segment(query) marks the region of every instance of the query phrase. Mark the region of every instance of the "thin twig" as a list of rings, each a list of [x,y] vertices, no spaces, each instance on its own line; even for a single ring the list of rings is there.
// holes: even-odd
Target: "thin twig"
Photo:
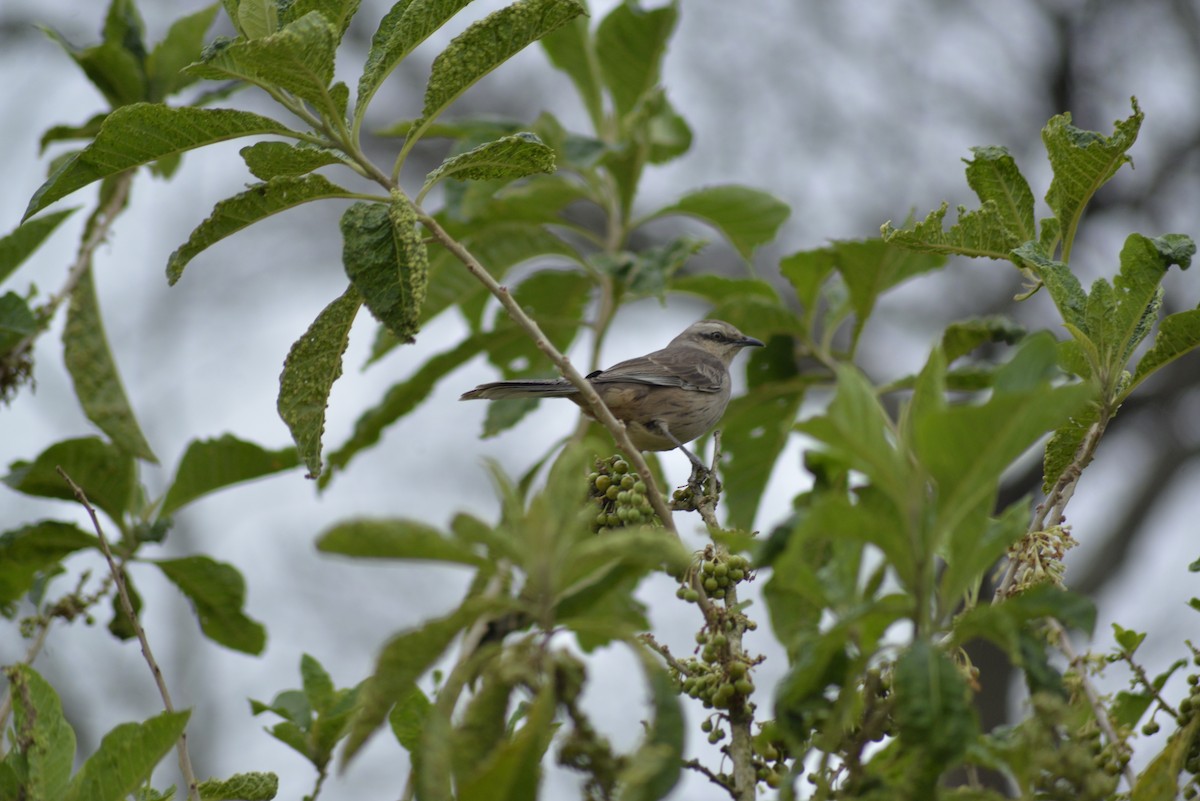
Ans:
[[[1067,657],[1071,666],[1076,672],[1098,725],[1104,734],[1115,747],[1122,742],[1113,727],[1106,708],[1090,678],[1087,673],[1083,658],[1075,652],[1065,629],[1055,619],[1049,619],[1050,628],[1056,636],[1058,649]],[[1135,776],[1127,761],[1122,770],[1122,774],[1131,789],[1135,786]]]
[[[705,776],[713,783],[730,793],[730,795],[736,799],[733,789],[728,786],[720,777],[705,766],[697,759],[693,759],[683,763],[683,767],[693,770]]]
[[[175,710],[161,670],[153,655],[149,642],[132,603],[122,571],[117,564],[96,513],[83,490],[59,465],[56,470],[70,487],[76,499],[86,510],[91,520],[101,548],[116,586],[122,609],[128,618],[138,640],[144,657],[149,667],[167,712],[173,714]],[[188,789],[188,799],[199,801],[198,784],[187,749],[185,730],[176,743],[180,768]]]
[[[535,321],[520,306],[507,288],[499,284],[475,257],[431,216],[418,209],[418,218],[440,243],[445,247],[499,300],[512,320],[532,338],[537,346],[555,365],[566,379],[577,388],[593,416],[608,429],[645,484],[651,505],[667,531],[679,538],[668,506],[641,452],[633,445],[623,424],[613,414],[589,382],[549,340]]]
[[[91,266],[95,251],[106,241],[112,226],[126,202],[134,174],[133,170],[115,177],[110,196],[94,211],[87,224],[86,234],[82,240],[62,286],[39,307],[38,314],[41,323],[37,329],[19,341],[4,357],[5,361],[16,363],[32,348],[38,336],[45,331],[61,304],[72,295],[77,285]]]

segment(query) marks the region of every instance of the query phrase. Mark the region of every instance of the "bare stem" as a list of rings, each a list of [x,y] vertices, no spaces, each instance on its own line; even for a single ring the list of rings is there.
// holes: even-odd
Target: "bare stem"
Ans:
[[[418,218],[440,244],[447,248],[500,302],[512,320],[529,335],[536,345],[555,365],[566,379],[577,388],[593,416],[608,429],[645,484],[651,505],[666,530],[678,538],[678,533],[668,506],[642,454],[632,443],[623,423],[616,418],[589,382],[549,340],[535,321],[520,307],[507,288],[499,284],[475,257],[460,243],[444,230],[434,218],[418,210]]]
[[[153,655],[149,642],[132,603],[122,571],[113,556],[108,540],[104,534],[96,513],[81,487],[59,466],[57,472],[71,488],[75,497],[88,513],[117,590],[122,608],[129,620],[139,642],[141,650],[154,679],[167,712],[172,714],[175,710],[161,670]],[[188,798],[195,801],[200,799],[197,781],[187,749],[186,734],[184,730],[177,743],[177,749],[180,768],[188,789]]]
[[[1063,472],[1043,502],[1038,506],[1027,530],[1026,537],[1044,530],[1049,520],[1051,526],[1060,525],[1064,520],[1065,509],[1072,497],[1083,470],[1091,461],[1106,427],[1109,415],[1103,408],[1099,418],[1088,430],[1072,462]],[[1021,566],[1020,560],[1010,558],[1004,574],[993,595],[993,603],[997,603],[1011,594]]]
[[[684,762],[683,767],[693,770],[705,776],[713,783],[730,793],[731,797],[737,798],[732,789],[720,779],[720,777],[705,766],[697,759],[694,759]]]

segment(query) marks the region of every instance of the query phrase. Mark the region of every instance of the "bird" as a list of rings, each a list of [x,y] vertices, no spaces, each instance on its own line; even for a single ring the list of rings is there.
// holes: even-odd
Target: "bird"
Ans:
[[[618,420],[625,424],[631,443],[641,451],[667,451],[680,448],[700,474],[706,472],[705,465],[684,445],[708,432],[721,420],[731,396],[730,365],[738,353],[746,347],[762,347],[764,343],[739,331],[735,326],[720,320],[706,319],[693,323],[661,349],[588,374],[586,378]],[[493,400],[567,397],[591,416],[587,403],[574,385],[564,378],[504,380],[482,384],[462,394],[460,400]]]

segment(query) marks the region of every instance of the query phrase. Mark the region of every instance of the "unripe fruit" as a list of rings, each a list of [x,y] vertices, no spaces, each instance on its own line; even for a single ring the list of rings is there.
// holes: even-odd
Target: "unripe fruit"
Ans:
[[[619,475],[627,473],[629,470],[629,464],[623,460],[617,460],[612,466],[612,471]]]
[[[599,475],[593,482],[597,491],[604,494],[612,484],[611,478],[607,475]]]

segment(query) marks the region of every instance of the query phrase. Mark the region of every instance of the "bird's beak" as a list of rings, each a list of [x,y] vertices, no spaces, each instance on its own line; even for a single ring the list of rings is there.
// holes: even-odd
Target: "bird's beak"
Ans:
[[[765,343],[753,337],[745,336],[739,344],[743,347],[764,347]]]

